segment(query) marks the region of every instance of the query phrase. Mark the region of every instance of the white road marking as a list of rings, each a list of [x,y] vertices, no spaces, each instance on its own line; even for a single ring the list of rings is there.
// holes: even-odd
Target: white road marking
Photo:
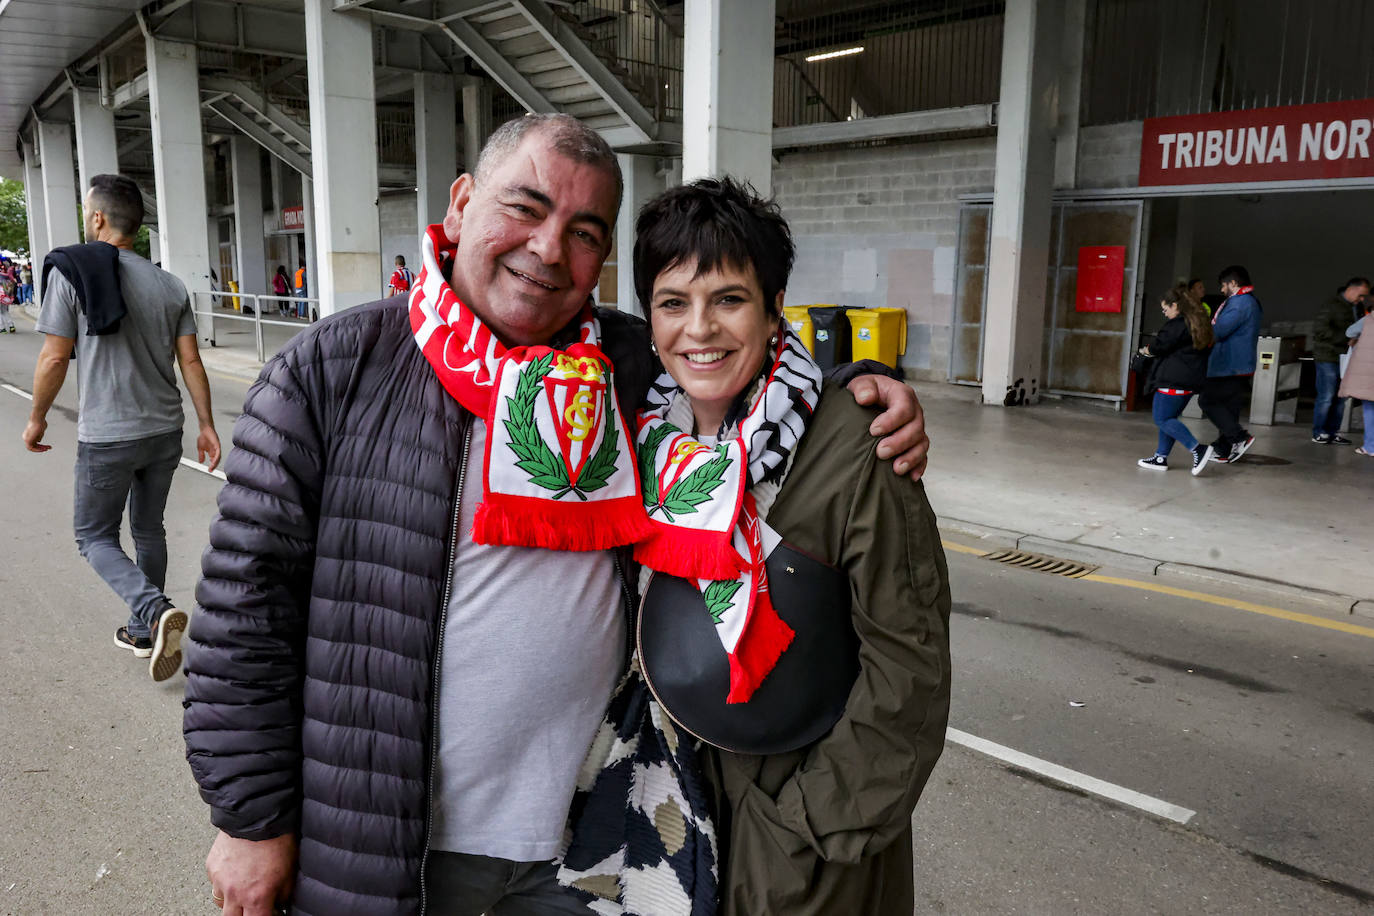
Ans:
[[[1198,812],[1087,775],[950,727],[946,730],[948,740],[1017,767],[1033,772],[1064,784],[1181,824],[1187,824]]]
[[[184,456],[179,459],[181,464],[190,468],[217,478],[221,480],[227,480],[226,474],[221,470],[216,469],[212,470],[206,465],[193,460]]]
[[[207,466],[184,456],[180,458],[180,463],[190,468],[215,477],[221,480],[227,480],[225,473],[220,470],[212,470]],[[8,383],[0,383],[1,388],[26,399],[33,401],[33,395]]]

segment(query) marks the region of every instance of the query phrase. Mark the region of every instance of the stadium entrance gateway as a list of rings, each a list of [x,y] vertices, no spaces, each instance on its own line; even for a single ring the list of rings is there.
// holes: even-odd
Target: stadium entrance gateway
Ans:
[[[1217,271],[1234,262],[1249,266],[1264,306],[1266,333],[1304,334],[1313,309],[1347,276],[1374,271],[1374,258],[1367,245],[1369,213],[1374,212],[1374,101],[1370,99],[1146,119],[1141,125],[1135,187],[1057,192],[1052,216],[1041,391],[1126,403],[1129,355],[1162,324],[1156,300],[1174,281],[1199,276],[1215,294]],[[990,203],[970,195],[962,206],[949,376],[956,382],[975,383],[981,379],[981,342]],[[1116,249],[1120,272],[1103,293],[1101,271],[1089,269],[1106,249]],[[1111,291],[1122,290],[1119,306]]]

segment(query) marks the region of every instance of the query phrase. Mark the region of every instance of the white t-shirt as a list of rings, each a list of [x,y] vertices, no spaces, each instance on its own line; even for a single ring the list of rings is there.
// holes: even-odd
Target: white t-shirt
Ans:
[[[610,551],[579,552],[478,545],[469,540],[474,514],[482,495],[482,464],[485,451],[485,423],[475,419],[460,507],[460,526],[440,662],[437,769],[434,790],[432,849],[532,862],[550,859],[558,853],[578,775],[623,666],[626,631],[619,583]]]

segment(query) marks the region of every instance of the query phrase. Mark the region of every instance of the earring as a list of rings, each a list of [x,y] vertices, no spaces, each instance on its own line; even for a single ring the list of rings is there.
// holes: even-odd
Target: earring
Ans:
[[[769,345],[773,347],[777,346],[778,340],[778,336],[775,332],[770,339]]]
[[[651,339],[650,344],[650,348],[652,353],[657,357],[658,353],[656,342]]]

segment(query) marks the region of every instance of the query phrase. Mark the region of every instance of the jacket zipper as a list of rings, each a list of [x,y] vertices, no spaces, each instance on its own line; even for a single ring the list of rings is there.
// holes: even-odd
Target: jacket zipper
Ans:
[[[426,785],[426,829],[420,876],[421,884],[421,916],[426,913],[428,904],[426,874],[433,830],[434,782],[437,768],[439,715],[439,689],[442,654],[448,604],[452,589],[462,495],[472,434],[472,418],[468,417],[465,428],[452,515],[446,578],[440,608],[432,674],[432,712],[430,757]]]

